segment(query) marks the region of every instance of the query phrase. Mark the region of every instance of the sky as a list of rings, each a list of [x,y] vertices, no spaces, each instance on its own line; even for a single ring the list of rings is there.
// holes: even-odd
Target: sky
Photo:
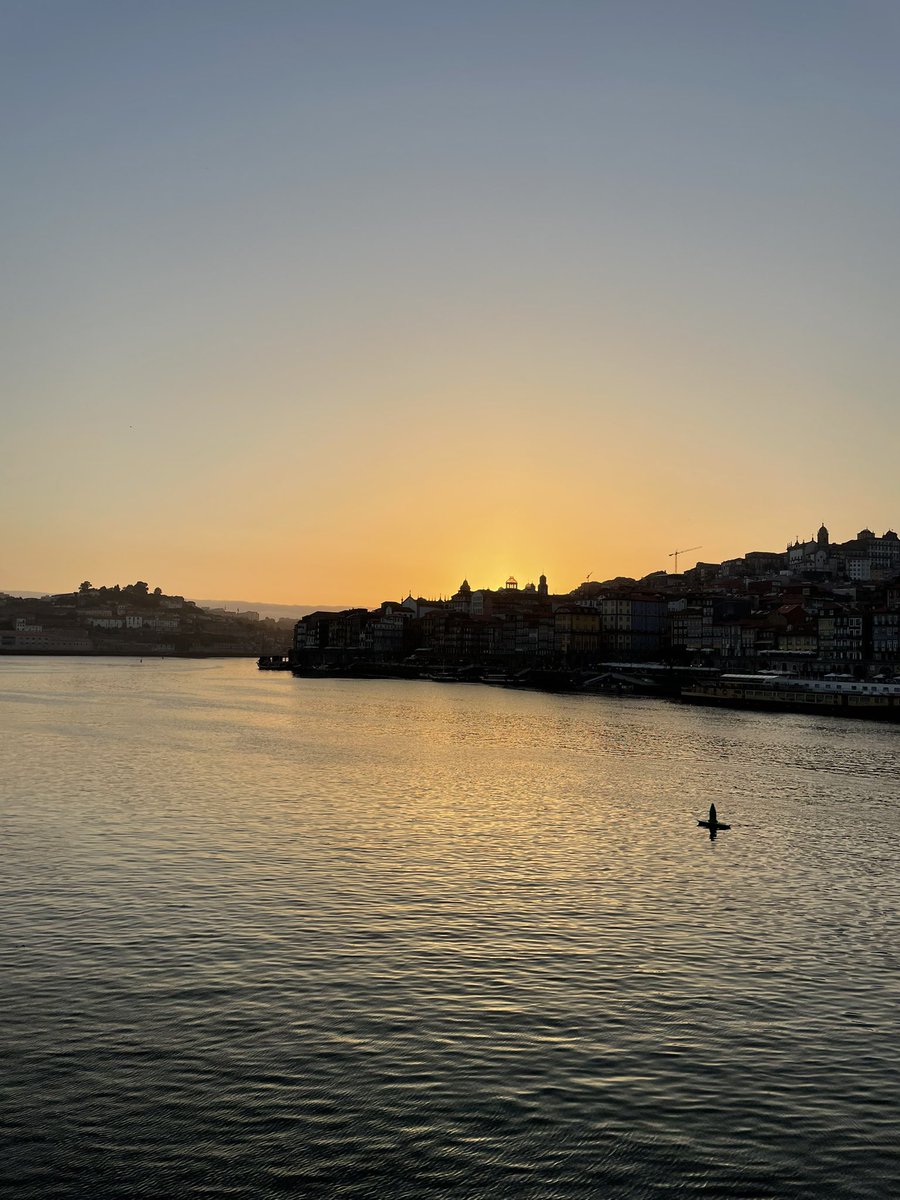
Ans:
[[[823,519],[837,540],[899,523],[900,243],[900,7],[892,0],[476,0],[214,0],[0,0],[0,256],[0,587],[57,590],[142,579],[175,594],[250,596],[273,603],[372,604],[407,594],[451,594],[465,575],[474,588],[548,575],[551,590],[566,591],[583,581],[673,568],[672,550],[687,547],[679,568],[808,538]]]

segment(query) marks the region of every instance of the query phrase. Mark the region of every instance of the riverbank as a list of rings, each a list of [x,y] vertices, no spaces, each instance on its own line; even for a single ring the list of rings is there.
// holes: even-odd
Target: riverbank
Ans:
[[[807,680],[769,675],[747,676],[726,676],[711,668],[664,666],[660,664],[601,664],[599,669],[573,671],[530,668],[508,673],[478,664],[455,668],[437,667],[423,668],[422,664],[393,664],[358,662],[340,666],[293,664],[289,656],[272,656],[258,661],[260,670],[290,670],[295,677],[313,679],[393,679],[418,680],[448,684],[473,683],[554,693],[573,693],[615,696],[640,695],[691,704],[762,711],[835,716],[900,723],[900,684],[836,680]]]

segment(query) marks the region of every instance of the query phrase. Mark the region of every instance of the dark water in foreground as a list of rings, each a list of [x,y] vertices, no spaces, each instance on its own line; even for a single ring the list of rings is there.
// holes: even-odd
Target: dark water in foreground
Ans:
[[[466,685],[296,680],[243,663],[15,659],[0,661],[0,815],[3,837],[0,1003],[0,1182],[18,1198],[230,1196],[485,1197],[893,1197],[900,1195],[899,730],[825,718],[731,713],[634,700],[549,696]],[[732,829],[712,842],[695,824],[713,799]]]

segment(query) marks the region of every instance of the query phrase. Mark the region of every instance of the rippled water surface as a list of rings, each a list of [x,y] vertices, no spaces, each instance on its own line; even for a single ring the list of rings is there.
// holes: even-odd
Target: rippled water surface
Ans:
[[[638,700],[553,696],[470,685],[292,679],[243,661],[4,660],[0,661],[0,814],[3,842],[0,1002],[0,1181],[17,1200],[41,1197],[590,1197],[891,1198],[900,1195],[900,882],[900,730],[837,719],[733,713]],[[732,828],[713,841],[695,824],[712,800]]]

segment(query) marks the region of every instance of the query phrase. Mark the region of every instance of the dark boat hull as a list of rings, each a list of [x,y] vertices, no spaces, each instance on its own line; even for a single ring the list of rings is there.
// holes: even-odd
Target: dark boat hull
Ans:
[[[732,690],[706,688],[682,691],[681,702],[700,705],[773,712],[786,712],[819,716],[836,716],[878,721],[900,723],[900,703],[893,697],[868,696],[859,694],[801,693],[793,695],[783,692],[774,692],[771,696],[759,693],[748,695],[746,689]]]

